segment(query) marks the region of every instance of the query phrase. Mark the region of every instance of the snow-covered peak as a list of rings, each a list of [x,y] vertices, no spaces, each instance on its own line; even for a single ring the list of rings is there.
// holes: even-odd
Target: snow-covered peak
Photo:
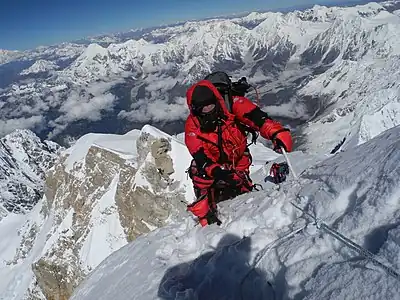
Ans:
[[[232,19],[232,21],[237,22],[248,24],[254,23],[252,24],[254,24],[260,21],[264,20],[274,13],[266,12],[263,13],[259,12],[251,12],[251,13],[247,15],[240,18],[236,18]]]
[[[3,64],[7,63],[16,59],[17,59],[23,55],[23,53],[19,51],[4,50],[0,49],[0,65]]]
[[[286,41],[296,47],[297,53],[302,53],[307,47],[309,42],[319,34],[329,27],[329,22],[316,22],[307,20],[303,20],[295,14],[291,13],[285,15],[280,13],[270,13],[266,19],[252,30],[258,35],[257,40],[261,40],[264,44],[263,47],[272,47],[276,44],[282,43],[282,41]]]
[[[41,141],[31,130],[16,130],[0,139],[0,206],[4,207],[7,211],[18,213],[24,213],[32,209],[43,195],[45,172],[54,164],[58,157],[58,152],[60,148],[57,144],[47,141]]]
[[[41,60],[37,60],[33,65],[26,69],[21,72],[20,74],[23,75],[35,74],[55,70],[59,68],[57,64],[54,62],[46,60],[40,59]]]
[[[73,59],[77,57],[85,50],[86,46],[82,44],[69,43],[67,42],[56,45],[48,46],[44,46],[38,47],[32,50],[26,51],[24,53],[27,59],[34,59],[59,60],[63,61],[66,60]]]
[[[35,209],[28,213],[25,221],[9,216],[0,222],[0,228],[7,228],[13,225],[19,226],[20,236],[12,236],[13,241],[12,245],[4,245],[0,242],[1,255],[0,264],[5,263],[13,265],[17,271],[7,273],[8,268],[0,268],[0,275],[7,280],[0,281],[0,298],[9,297],[13,292],[12,286],[16,278],[20,278],[18,289],[15,293],[20,297],[35,294],[42,294],[46,297],[57,295],[70,295],[79,282],[106,257],[140,235],[182,218],[182,213],[185,209],[184,203],[192,201],[194,197],[192,187],[187,178],[185,171],[190,161],[190,154],[181,142],[158,129],[151,126],[146,126],[141,130],[133,130],[124,135],[88,134],[77,140],[73,146],[62,153],[58,162],[46,174],[46,193]],[[14,133],[12,139],[18,141],[30,135],[26,130]],[[53,266],[58,272],[48,271],[47,266]],[[4,234],[0,229],[0,237]]]
[[[90,44],[78,59],[78,60],[82,58],[91,59],[93,59],[97,57],[103,57],[108,55],[108,52],[106,48],[104,48],[98,44],[97,43],[93,43],[91,44]]]
[[[136,147],[136,141],[140,132],[139,130],[133,130],[123,135],[101,134],[93,133],[87,134],[78,139],[73,146],[64,151],[61,155],[61,157],[65,157],[64,163],[66,172],[69,172],[78,166],[83,164],[90,147],[95,146],[105,148],[108,150],[119,154],[126,159],[135,159]]]

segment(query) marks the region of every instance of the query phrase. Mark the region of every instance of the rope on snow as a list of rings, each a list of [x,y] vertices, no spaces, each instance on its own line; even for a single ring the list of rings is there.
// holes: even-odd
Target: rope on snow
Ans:
[[[315,222],[316,228],[330,235],[344,244],[351,249],[355,251],[370,261],[377,266],[381,268],[389,275],[400,281],[400,274],[394,270],[392,266],[388,266],[379,261],[377,256],[368,250],[362,247],[340,233],[330,227],[320,219],[306,211],[294,203],[290,202],[294,207],[301,211]]]

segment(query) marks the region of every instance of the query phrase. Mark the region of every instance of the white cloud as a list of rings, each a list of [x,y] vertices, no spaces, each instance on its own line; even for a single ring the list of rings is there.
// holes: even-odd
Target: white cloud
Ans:
[[[125,81],[122,79],[118,79],[120,80],[113,80],[109,82],[100,82],[90,85],[87,89],[88,92],[94,95],[98,95],[103,94],[109,90],[111,88],[118,83],[121,83]]]
[[[59,124],[53,121],[49,121],[48,124],[48,126],[54,128],[51,132],[48,133],[47,138],[47,139],[51,139],[53,138],[62,132],[67,128],[68,124]]]
[[[48,126],[54,129],[49,133],[48,138],[53,138],[65,130],[69,124],[75,121],[82,120],[97,121],[101,119],[103,112],[112,110],[116,99],[114,95],[110,93],[102,94],[109,89],[115,82],[111,83],[100,83],[90,86],[91,87],[80,88],[70,91],[65,101],[61,103],[61,107],[57,110],[62,114],[56,119],[48,122]],[[60,100],[60,95],[55,94],[46,98],[48,105],[54,107]]]
[[[136,103],[132,106],[133,110],[129,111],[121,111],[118,115],[119,118],[125,118],[129,120],[129,121],[146,123],[151,121],[154,122],[170,121],[185,120],[189,113],[186,103],[186,99],[182,97],[175,98],[173,103],[167,103],[166,99],[146,103],[146,101],[142,100]]]
[[[17,118],[5,120],[0,120],[0,136],[6,135],[7,134],[15,130],[16,129],[31,129],[43,122],[43,117],[41,116],[32,116],[28,118]]]
[[[278,106],[272,105],[266,106],[262,109],[269,114],[275,116],[285,117],[295,119],[306,119],[309,117],[307,111],[307,107],[302,103],[298,101],[296,101],[296,98],[292,98],[289,102]]]
[[[65,102],[61,106],[59,111],[63,114],[54,121],[60,124],[65,124],[73,122],[79,120],[86,119],[92,121],[96,121],[101,119],[101,115],[102,111],[107,111],[112,109],[115,100],[115,96],[111,94],[100,95],[89,99],[81,96],[75,91],[70,94],[70,95]]]
[[[146,91],[150,92],[159,91],[164,91],[168,90],[172,88],[177,84],[178,80],[173,78],[154,78],[148,86],[146,86]],[[156,76],[151,76],[154,77]]]
[[[32,97],[32,99],[31,103],[21,103],[18,107],[14,109],[10,112],[10,116],[14,117],[18,117],[26,115],[33,115],[44,114],[42,113],[48,111],[49,107],[47,103],[44,102],[44,101],[37,97]]]

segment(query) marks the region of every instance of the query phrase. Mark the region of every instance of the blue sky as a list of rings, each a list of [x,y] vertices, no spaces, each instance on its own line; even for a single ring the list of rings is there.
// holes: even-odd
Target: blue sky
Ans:
[[[190,19],[197,19],[219,15],[224,15],[246,11],[277,9],[299,5],[306,5],[316,3],[322,4],[329,3],[345,3],[350,0],[321,0],[317,1],[305,0],[211,0],[147,0],[143,1],[131,0],[96,0],[66,0],[62,1],[56,0],[3,0],[0,4],[0,49],[21,50],[33,48],[42,45],[48,45],[77,39],[92,35],[122,31],[142,27],[147,27]]]

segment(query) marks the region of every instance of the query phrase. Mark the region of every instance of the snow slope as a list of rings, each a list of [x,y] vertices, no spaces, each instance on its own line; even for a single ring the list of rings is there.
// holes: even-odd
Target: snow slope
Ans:
[[[72,299],[88,300],[93,299],[248,299],[394,299],[400,298],[400,285],[398,281],[330,236],[323,234],[288,202],[294,201],[331,226],[375,254],[386,264],[400,271],[399,249],[400,245],[399,237],[400,171],[400,127],[396,126],[361,145],[327,158],[307,156],[298,152],[289,154],[298,173],[303,172],[298,182],[292,178],[278,189],[271,188],[238,197],[220,204],[223,223],[221,227],[214,225],[204,228],[194,227],[193,221],[188,217],[184,223],[173,224],[144,235],[108,257],[87,279],[77,290]],[[261,176],[260,170],[253,175],[260,180]],[[297,231],[306,225],[305,230]],[[297,234],[289,234],[295,230]]]
[[[43,195],[45,176],[45,172],[55,163],[58,158],[59,152],[61,150],[60,146],[53,142],[49,141],[41,141],[31,130],[16,130],[0,139],[0,210],[5,210],[10,212],[21,213],[28,211],[34,207]]]
[[[43,72],[47,72],[53,70],[58,69],[58,68],[57,64],[51,61],[44,60],[42,59],[38,59],[33,65],[28,68],[24,70],[19,74],[23,75],[34,74]]]

